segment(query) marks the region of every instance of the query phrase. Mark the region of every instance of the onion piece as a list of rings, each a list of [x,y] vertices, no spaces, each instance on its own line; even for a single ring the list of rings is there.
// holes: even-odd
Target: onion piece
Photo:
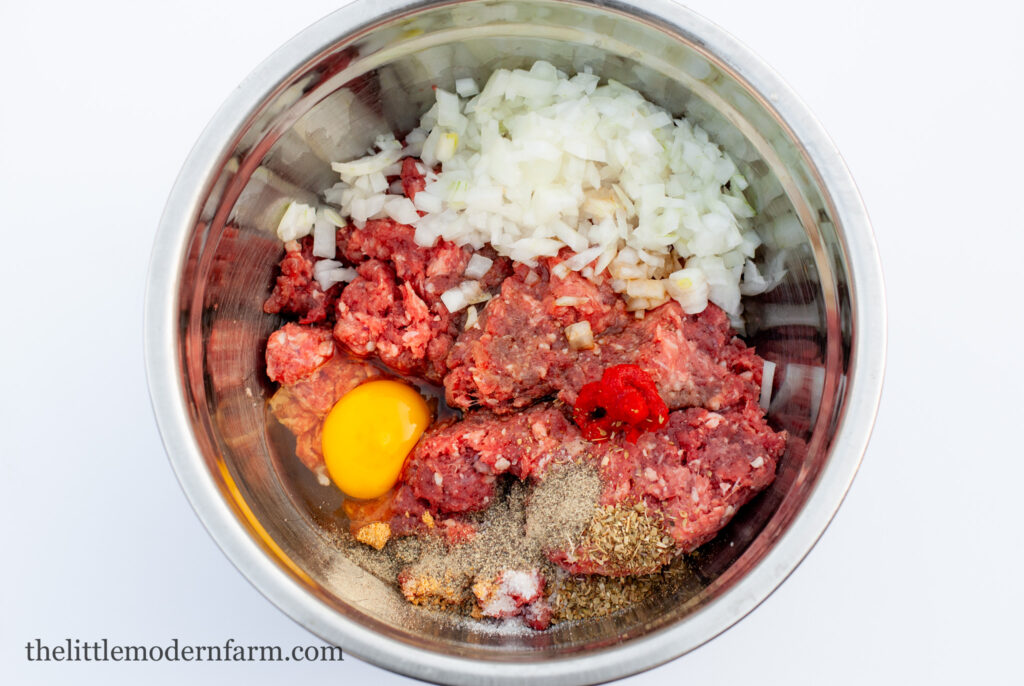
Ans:
[[[763,409],[767,410],[770,404],[776,367],[776,363],[768,360],[763,360],[762,379],[760,393],[759,404]]]
[[[332,169],[340,175],[345,182],[352,178],[365,176],[381,171],[401,160],[401,149],[386,149],[374,155],[343,163],[335,162],[331,164]]]
[[[565,327],[565,333],[570,349],[574,350],[591,349],[594,347],[594,339],[592,329],[588,320],[583,320]]]
[[[465,281],[460,284],[459,289],[463,294],[467,304],[474,304],[488,301],[492,296],[484,291],[478,281]]]
[[[558,298],[554,301],[554,305],[558,307],[574,307],[587,302],[587,298],[572,296],[563,296]]]
[[[317,257],[333,259],[336,253],[336,234],[337,228],[335,224],[328,218],[326,209],[322,208],[317,210],[316,217],[313,228],[313,241],[312,254]]]
[[[320,273],[313,275],[323,291],[325,291],[335,284],[341,282],[352,282],[358,275],[355,269],[343,267],[329,269],[322,269]]]
[[[473,279],[480,279],[489,271],[494,261],[480,254],[473,253],[464,271],[464,276]]]
[[[420,216],[411,200],[403,196],[387,196],[382,209],[385,214],[400,224],[411,225],[416,223],[420,218]]]
[[[480,92],[479,88],[475,80],[471,78],[461,78],[455,80],[455,92],[461,97],[467,98],[476,95]]]
[[[464,330],[467,330],[476,326],[478,321],[478,317],[477,310],[475,305],[469,305],[467,309],[467,316],[466,321],[464,326]]]
[[[292,201],[287,206],[277,228],[277,235],[284,242],[296,240],[307,235],[312,232],[316,218],[316,210],[310,205]]]
[[[725,309],[735,323],[741,311],[741,296],[771,287],[779,270],[756,268],[751,261],[761,240],[748,219],[774,197],[755,182],[756,209],[742,194],[748,183],[737,164],[700,127],[649,102],[641,93],[613,80],[605,82],[585,71],[570,77],[548,62],[538,61],[527,69],[497,69],[480,87],[471,77],[456,78],[452,92],[436,88],[433,104],[401,144],[390,134],[377,137],[373,153],[359,160],[333,164],[343,182],[323,195],[341,207],[344,216],[358,226],[383,215],[416,227],[416,244],[433,245],[440,238],[478,250],[489,243],[499,254],[531,267],[569,247],[575,254],[552,269],[557,278],[576,270],[592,281],[603,279],[606,268],[628,298],[632,309],[657,307],[671,294],[689,313],[700,312],[710,300]],[[398,194],[398,184],[385,182],[396,175],[400,158],[419,157],[427,188],[417,193],[411,208],[389,200]],[[685,265],[702,269],[704,282],[673,290],[670,283],[657,285]],[[764,224],[764,235],[785,248],[783,218]]]
[[[466,308],[469,304],[464,293],[459,287],[455,287],[444,292],[441,296],[441,301],[451,314]]]

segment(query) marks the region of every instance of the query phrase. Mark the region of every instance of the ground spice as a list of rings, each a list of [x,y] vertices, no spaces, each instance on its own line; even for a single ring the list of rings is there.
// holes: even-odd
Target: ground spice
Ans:
[[[638,605],[656,597],[670,593],[684,601],[698,593],[703,586],[697,574],[693,572],[685,558],[678,558],[659,572],[647,575],[622,577],[588,576],[573,577],[565,574],[557,575],[549,582],[550,588],[549,602],[552,606],[554,623],[580,620],[605,616],[625,608]]]
[[[648,574],[655,572],[670,561],[674,555],[675,542],[665,529],[660,515],[650,512],[643,502],[631,505],[623,503],[597,508],[584,534],[580,549],[602,566],[609,575]]]
[[[404,595],[412,603],[462,616],[471,615],[475,606],[471,587],[476,579],[493,579],[503,571],[540,569],[546,581],[545,591],[553,608],[553,621],[562,622],[606,615],[643,601],[655,594],[697,581],[683,560],[673,560],[674,546],[657,515],[648,512],[644,504],[599,506],[602,483],[595,467],[587,461],[553,466],[542,481],[534,485],[510,482],[491,507],[476,518],[477,533],[471,542],[452,546],[435,536],[391,538],[380,552],[357,542],[349,535],[344,546],[351,560],[391,584],[398,577]],[[582,550],[614,573],[633,574],[625,577],[595,576],[572,577],[547,559],[546,550]]]

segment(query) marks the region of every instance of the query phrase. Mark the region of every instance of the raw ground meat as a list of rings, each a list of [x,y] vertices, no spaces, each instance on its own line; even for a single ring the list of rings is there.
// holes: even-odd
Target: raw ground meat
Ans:
[[[286,254],[279,264],[280,275],[276,278],[273,291],[264,304],[263,309],[267,314],[285,314],[296,315],[300,324],[332,322],[334,318],[334,307],[342,288],[341,284],[335,284],[325,293],[313,277],[313,265],[319,259],[312,256],[312,237],[307,236],[300,241],[290,241],[285,244]]]
[[[284,384],[292,384],[311,374],[333,356],[335,348],[332,333],[330,329],[288,323],[273,333],[268,339],[266,351],[266,375],[273,381],[278,381]]]
[[[270,336],[266,349],[267,375],[282,385],[269,401],[270,411],[296,437],[296,456],[326,485],[330,484],[321,448],[323,420],[343,394],[386,373],[361,357],[373,356],[395,371],[444,385],[448,405],[465,413],[429,427],[407,458],[394,490],[372,501],[344,501],[352,534],[379,533],[370,544],[380,549],[391,536],[435,535],[454,546],[488,534],[478,515],[493,504],[503,480],[516,479],[535,484],[545,479],[552,465],[579,461],[592,465],[602,480],[597,512],[580,539],[543,544],[546,557],[573,575],[628,575],[653,573],[674,555],[691,551],[713,538],[741,507],[772,482],[788,436],[769,427],[758,402],[763,360],[734,335],[724,312],[711,304],[699,315],[687,315],[674,300],[636,319],[604,278],[588,279],[573,271],[561,276],[553,268],[571,253],[539,260],[535,268],[513,264],[487,247],[476,252],[494,261],[479,283],[492,297],[468,331],[466,312],[449,313],[440,296],[460,284],[473,251],[439,239],[432,248],[416,245],[414,228],[384,218],[338,229],[336,259],[357,269],[353,281],[323,290],[315,280],[311,237],[287,243],[265,312],[296,318]],[[634,364],[651,376],[670,411],[667,423],[630,441],[617,432],[606,442],[589,443],[571,418],[571,407],[583,385],[600,380],[606,367]],[[475,616],[518,617],[538,631],[549,626],[553,609],[544,594],[545,577],[535,568],[508,569],[474,581]],[[600,515],[632,517],[654,532],[655,555],[610,559],[589,534]],[[442,578],[401,573],[397,581],[410,603],[460,603],[459,590]],[[419,162],[407,157],[395,177],[410,200],[426,186]],[[595,345],[589,350],[571,350],[564,328],[585,321],[590,325]]]
[[[666,529],[682,552],[689,552],[713,537],[731,518],[737,509],[774,480],[776,462],[785,447],[785,434],[771,431],[757,405],[745,404],[716,413],[699,407],[672,412],[666,425],[657,431],[643,434],[635,444],[618,437],[601,444],[588,443],[560,407],[544,402],[512,415],[498,416],[486,411],[470,412],[464,420],[433,428],[426,433],[406,462],[400,479],[399,496],[406,505],[395,510],[395,517],[402,518],[405,512],[468,513],[485,509],[495,497],[497,478],[505,472],[523,480],[542,478],[549,465],[583,459],[597,466],[604,485],[600,504],[645,503],[649,511],[662,515]],[[551,559],[573,573],[620,573],[624,571],[603,569],[585,549],[549,551]]]
[[[323,420],[337,401],[345,394],[364,382],[383,376],[383,372],[368,362],[352,359],[339,352],[310,374],[289,384],[282,384],[269,401],[269,407],[279,422],[296,436],[296,453],[305,466],[315,473],[324,484],[328,483],[321,445],[321,431]]]
[[[391,267],[387,263],[374,259],[363,263],[357,268],[358,277],[342,292],[333,337],[353,354],[364,356],[374,354],[390,367],[405,374],[423,374],[433,378],[440,378],[438,368],[428,366],[437,359],[443,359],[453,340],[454,326],[446,310],[443,315],[433,313],[430,308],[417,294],[409,282],[400,283]]]
[[[690,552],[710,540],[728,523],[739,508],[772,483],[775,477],[777,461],[785,449],[786,433],[773,431],[764,420],[762,411],[755,405],[747,404],[719,412],[698,408],[690,408],[671,413],[667,425],[658,431],[644,434],[634,445],[620,440],[617,446],[601,447],[593,452],[593,458],[599,465],[604,488],[600,504],[645,503],[649,512],[658,513],[680,552]],[[574,550],[549,551],[549,558],[573,574],[627,574],[635,571],[610,568],[595,560],[585,547]]]
[[[402,163],[400,179],[404,194],[411,200],[414,200],[415,194],[424,189],[426,185],[425,176],[418,170],[417,165],[421,164],[414,158],[409,157],[404,159]]]
[[[335,339],[356,356],[376,355],[387,365],[402,373],[421,376],[439,384],[446,370],[445,360],[465,320],[465,312],[451,314],[441,301],[441,294],[465,280],[463,273],[471,255],[470,250],[442,240],[429,249],[414,243],[412,227],[386,219],[368,221],[363,229],[350,225],[338,233],[338,252],[347,262],[357,265],[358,277],[342,291],[335,315]],[[484,289],[495,288],[511,270],[508,259],[499,258],[480,281]]]
[[[522,480],[542,471],[553,458],[578,455],[589,446],[563,412],[549,404],[540,404],[515,414],[497,417],[486,411],[471,412],[462,420],[432,427],[423,436],[407,460],[399,481],[436,513],[465,513],[484,509],[493,501],[497,477],[506,472]]]
[[[606,367],[617,364],[635,364],[653,376],[669,408],[700,406],[715,410],[758,396],[762,361],[731,332],[727,315],[712,304],[699,315],[686,315],[674,300],[646,313],[643,319],[635,319],[605,281],[595,284],[573,272],[561,279],[550,271],[558,259],[544,259],[535,270],[518,265],[514,275],[503,282],[500,294],[486,304],[477,326],[465,332],[457,340],[447,361],[450,371],[444,380],[448,404],[463,409],[483,406],[497,413],[508,413],[551,395],[571,405],[583,384],[598,380]],[[596,341],[592,350],[570,350],[564,331],[566,325],[588,320]]]

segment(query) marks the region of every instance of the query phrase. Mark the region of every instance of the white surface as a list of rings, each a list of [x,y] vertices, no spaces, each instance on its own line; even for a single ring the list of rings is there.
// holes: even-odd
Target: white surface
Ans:
[[[780,590],[737,626],[691,655],[629,680],[629,684],[1010,683],[1018,678],[1019,613],[1024,609],[1019,495],[1024,473],[1019,428],[1024,419],[1018,265],[1024,249],[1020,205],[1022,175],[1021,4],[1006,2],[935,3],[696,0],[689,4],[745,42],[779,71],[818,115],[849,162],[873,219],[887,278],[891,339],[886,389],[872,444],[847,501],[819,545]],[[223,98],[265,55],[338,4],[329,0],[188,2],[2,3],[1,7],[0,192],[7,257],[1,278],[8,310],[0,345],[5,387],[0,406],[5,441],[0,488],[5,556],[1,569],[0,678],[4,683],[352,683],[397,684],[409,681],[351,658],[336,664],[142,664],[27,663],[24,644],[37,637],[54,644],[66,637],[132,643],[188,642],[299,645],[319,642],[251,589],[210,540],[187,504],[166,461],[149,406],[142,361],[142,293],[151,242],[164,199],[190,147]],[[57,278],[43,261],[59,264]]]

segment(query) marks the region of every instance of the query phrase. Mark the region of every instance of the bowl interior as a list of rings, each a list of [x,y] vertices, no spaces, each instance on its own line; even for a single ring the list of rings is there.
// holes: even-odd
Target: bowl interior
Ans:
[[[667,28],[661,21],[609,7],[559,2],[468,2],[411,9],[368,21],[319,49],[281,82],[270,85],[230,140],[226,141],[196,203],[176,296],[180,309],[178,342],[185,403],[210,476],[250,536],[300,585],[336,614],[398,641],[447,654],[487,660],[535,661],[582,654],[660,630],[719,600],[762,559],[800,511],[829,456],[832,438],[843,411],[852,338],[849,268],[832,205],[806,151],[769,105],[769,97],[741,81],[723,60],[705,51],[700,37]],[[274,389],[264,374],[263,352],[267,336],[282,322],[261,312],[283,250],[273,231],[289,200],[310,201],[337,180],[329,162],[360,156],[380,132],[409,130],[432,100],[432,85],[452,89],[454,79],[470,75],[482,82],[494,68],[526,66],[541,58],[570,73],[586,69],[636,88],[651,100],[702,125],[734,159],[747,179],[764,261],[781,260],[787,272],[783,282],[770,293],[746,299],[746,340],[777,367],[770,420],[792,437],[774,485],[746,507],[696,558],[690,579],[617,616],[557,626],[541,634],[449,620],[404,603],[391,583],[363,571],[335,541],[343,520],[334,489],[320,486],[295,458],[293,439],[266,413],[265,402]]]

